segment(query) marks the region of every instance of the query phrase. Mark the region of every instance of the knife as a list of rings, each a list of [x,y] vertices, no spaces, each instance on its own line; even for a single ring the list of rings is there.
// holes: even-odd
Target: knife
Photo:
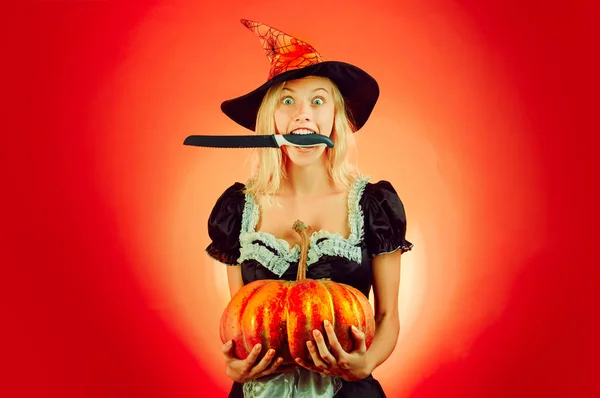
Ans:
[[[304,135],[294,134],[288,134],[284,135],[278,134],[272,135],[236,135],[232,136],[214,135],[192,135],[187,137],[184,141],[184,145],[220,148],[280,148],[285,145],[300,147],[323,146],[330,148],[335,147],[332,141],[329,137],[319,134],[308,134]]]

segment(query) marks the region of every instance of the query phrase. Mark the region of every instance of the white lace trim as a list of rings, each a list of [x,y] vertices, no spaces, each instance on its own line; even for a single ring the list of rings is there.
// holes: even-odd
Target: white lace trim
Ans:
[[[253,195],[245,193],[245,203],[242,218],[242,223],[240,237],[240,255],[238,263],[248,260],[253,260],[257,261],[280,277],[288,269],[291,264],[299,261],[300,255],[300,247],[297,243],[292,248],[285,239],[278,239],[270,233],[255,230],[259,219],[259,207]],[[307,262],[308,266],[317,262],[323,255],[340,256],[352,261],[360,263],[362,259],[362,252],[359,245],[363,238],[364,232],[364,216],[359,202],[370,177],[357,177],[348,194],[348,221],[351,234],[346,238],[339,234],[323,230],[313,232],[310,237]]]

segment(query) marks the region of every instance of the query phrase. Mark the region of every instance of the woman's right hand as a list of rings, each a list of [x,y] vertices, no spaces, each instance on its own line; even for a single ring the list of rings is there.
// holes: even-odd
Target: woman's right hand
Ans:
[[[233,351],[233,341],[230,340],[223,345],[222,349],[226,362],[226,373],[229,378],[238,383],[244,383],[254,379],[260,378],[275,372],[283,360],[281,357],[273,361],[275,352],[273,349],[269,350],[262,360],[258,364],[254,365],[261,350],[261,345],[257,344],[247,358],[243,360],[236,357]]]

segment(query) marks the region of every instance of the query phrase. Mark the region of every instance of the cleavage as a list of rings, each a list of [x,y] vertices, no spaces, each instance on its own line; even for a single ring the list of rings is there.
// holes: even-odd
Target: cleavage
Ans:
[[[344,195],[336,195],[336,197],[329,197],[323,200],[308,201],[299,204],[289,200],[282,199],[279,206],[275,203],[268,205],[259,206],[259,216],[255,231],[267,233],[278,239],[282,239],[288,242],[290,248],[301,244],[301,236],[291,228],[297,219],[309,225],[308,238],[316,231],[325,231],[339,234],[345,238],[349,237],[350,231],[348,220],[348,210]]]

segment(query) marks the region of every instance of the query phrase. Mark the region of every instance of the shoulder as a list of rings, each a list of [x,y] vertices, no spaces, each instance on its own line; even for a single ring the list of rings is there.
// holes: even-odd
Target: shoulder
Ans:
[[[236,182],[224,190],[215,203],[208,220],[208,232],[211,242],[205,251],[213,258],[223,263],[232,265],[237,264],[237,259],[239,256],[239,236],[245,203],[244,184]]]
[[[223,200],[227,200],[240,199],[244,197],[244,193],[245,185],[240,182],[235,182],[225,189],[219,197],[218,201]]]
[[[369,182],[366,183],[361,201],[361,205],[364,216],[364,227],[366,243],[372,257],[382,253],[389,253],[401,248],[404,251],[412,249],[412,244],[405,237],[407,229],[407,219],[404,205],[392,183],[386,180],[382,180],[373,183]]]
[[[221,227],[229,224],[229,221],[234,221],[242,216],[245,199],[244,189],[245,185],[239,182],[235,182],[224,190],[216,200],[211,212],[209,219],[209,230],[215,228]]]
[[[390,208],[394,210],[404,212],[404,205],[399,195],[390,181],[382,180],[375,182],[371,182],[367,177],[364,187],[364,191],[361,200],[361,204],[364,210],[367,210],[374,207],[380,207],[382,206]]]
[[[245,185],[239,182],[235,182],[224,190],[217,199],[213,208],[213,213],[226,210],[232,206],[241,205],[243,206],[244,198],[245,198],[244,191]]]
[[[366,185],[365,190],[371,193],[378,193],[385,194],[389,192],[395,194],[396,194],[396,190],[390,182],[386,180],[380,180],[376,182],[372,182],[369,178]]]

